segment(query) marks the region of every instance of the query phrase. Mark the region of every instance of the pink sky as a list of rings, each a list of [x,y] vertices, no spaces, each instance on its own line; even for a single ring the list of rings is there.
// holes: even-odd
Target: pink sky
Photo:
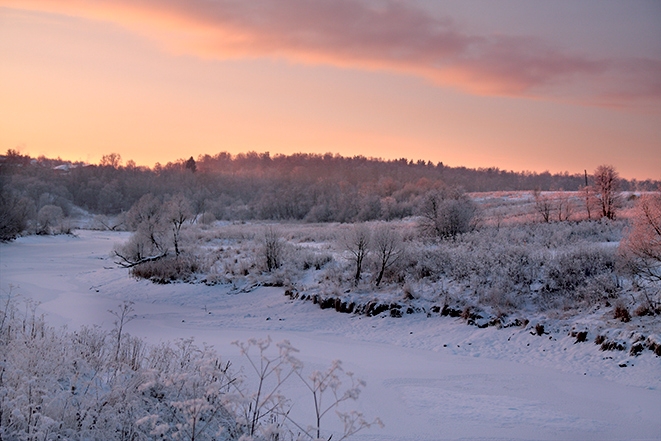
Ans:
[[[110,151],[147,166],[205,153],[255,151],[287,154],[301,152],[431,160],[449,165],[576,173],[605,163],[615,165],[624,177],[661,179],[661,3],[654,1],[614,2],[601,1],[563,2],[522,1],[478,2],[315,0],[93,0],[0,0],[0,150],[16,148],[27,154],[96,162]]]

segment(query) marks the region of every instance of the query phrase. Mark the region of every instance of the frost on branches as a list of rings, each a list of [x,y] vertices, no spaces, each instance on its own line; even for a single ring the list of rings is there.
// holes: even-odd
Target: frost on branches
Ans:
[[[340,362],[336,362],[325,372],[314,372],[307,377],[303,372],[303,364],[293,356],[297,351],[286,341],[272,347],[270,340],[253,340],[237,344],[252,370],[245,374],[235,370],[209,346],[198,347],[191,338],[152,347],[122,331],[122,312],[130,311],[130,305],[121,305],[117,311],[111,311],[117,318],[114,331],[108,332],[98,327],[85,327],[73,332],[49,327],[30,301],[20,302],[10,289],[0,308],[0,439],[46,440],[57,439],[90,440],[147,440],[156,439],[191,440],[289,440],[344,439],[373,424],[382,424],[379,420],[369,421],[356,411],[340,411],[340,404],[348,400],[356,400],[365,384],[342,369]],[[315,421],[309,425],[294,420],[290,413],[294,403],[282,394],[281,387],[287,381],[301,381],[311,394],[309,406],[314,406]],[[339,433],[321,429],[324,417],[332,411],[336,412],[344,429]]]

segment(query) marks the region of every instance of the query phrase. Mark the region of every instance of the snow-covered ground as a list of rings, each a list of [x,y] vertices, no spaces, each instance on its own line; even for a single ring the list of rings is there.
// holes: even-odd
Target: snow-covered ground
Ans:
[[[0,244],[0,286],[4,297],[8,291],[39,301],[50,325],[67,325],[69,329],[94,324],[112,328],[113,316],[107,312],[126,300],[133,301],[138,317],[127,325],[128,331],[154,342],[194,336],[198,343],[207,342],[236,364],[243,362],[232,341],[271,337],[276,342],[287,338],[300,352],[299,357],[310,369],[322,369],[338,358],[346,367],[368,383],[355,407],[370,417],[380,416],[386,427],[365,429],[352,439],[361,440],[519,439],[544,440],[661,439],[661,359],[648,350],[633,358],[626,352],[603,352],[592,342],[576,343],[561,323],[544,323],[549,334],[538,337],[525,328],[479,329],[454,318],[411,314],[401,318],[356,316],[318,308],[310,302],[293,301],[283,295],[283,288],[260,288],[250,292],[232,294],[227,287],[186,284],[157,285],[128,278],[127,270],[118,268],[109,255],[114,244],[128,239],[128,233],[77,231],[78,236],[26,237],[9,244]],[[290,396],[306,398],[298,391],[292,390]],[[602,323],[585,323],[594,329]]]

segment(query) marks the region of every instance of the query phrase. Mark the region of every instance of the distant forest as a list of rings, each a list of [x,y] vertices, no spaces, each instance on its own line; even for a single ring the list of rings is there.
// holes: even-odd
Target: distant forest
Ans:
[[[137,165],[130,160],[123,164],[118,154],[105,155],[98,165],[40,157],[34,158],[9,150],[0,160],[0,193],[3,207],[19,205],[34,215],[45,206],[60,207],[64,216],[70,215],[74,206],[81,207],[93,214],[114,215],[127,211],[144,195],[149,193],[162,199],[181,194],[187,199],[195,215],[220,220],[243,220],[254,219],[352,222],[379,219],[391,220],[416,214],[425,195],[446,187],[459,188],[466,192],[554,190],[575,191],[585,187],[585,175],[504,171],[496,168],[473,169],[404,159],[386,160],[358,156],[346,157],[330,154],[312,154],[274,155],[252,152],[233,155],[226,152],[186,159],[150,168]],[[657,181],[632,181],[621,179],[619,188],[624,191],[658,190],[661,183]]]

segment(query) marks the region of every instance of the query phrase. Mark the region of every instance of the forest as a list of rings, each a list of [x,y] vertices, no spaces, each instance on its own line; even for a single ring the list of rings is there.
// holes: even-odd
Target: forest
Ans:
[[[504,171],[496,168],[472,169],[404,159],[388,161],[360,156],[350,157],[328,154],[269,155],[252,152],[235,155],[223,152],[213,156],[207,155],[149,168],[135,165],[130,159],[123,165],[120,155],[112,153],[104,156],[98,165],[40,157],[35,159],[10,149],[0,160],[0,204],[4,218],[0,222],[1,236],[6,238],[31,228],[34,233],[48,228],[49,218],[69,217],[81,209],[90,214],[112,216],[128,211],[145,193],[160,198],[180,194],[186,198],[195,217],[208,222],[215,220],[300,220],[308,222],[347,222],[400,219],[420,214],[426,196],[443,188],[455,188],[465,192],[520,191],[578,191],[592,185],[593,177],[586,174],[578,175]],[[619,189],[623,191],[648,191],[658,189],[660,182],[619,179]],[[10,213],[14,214],[13,220],[7,219]]]

